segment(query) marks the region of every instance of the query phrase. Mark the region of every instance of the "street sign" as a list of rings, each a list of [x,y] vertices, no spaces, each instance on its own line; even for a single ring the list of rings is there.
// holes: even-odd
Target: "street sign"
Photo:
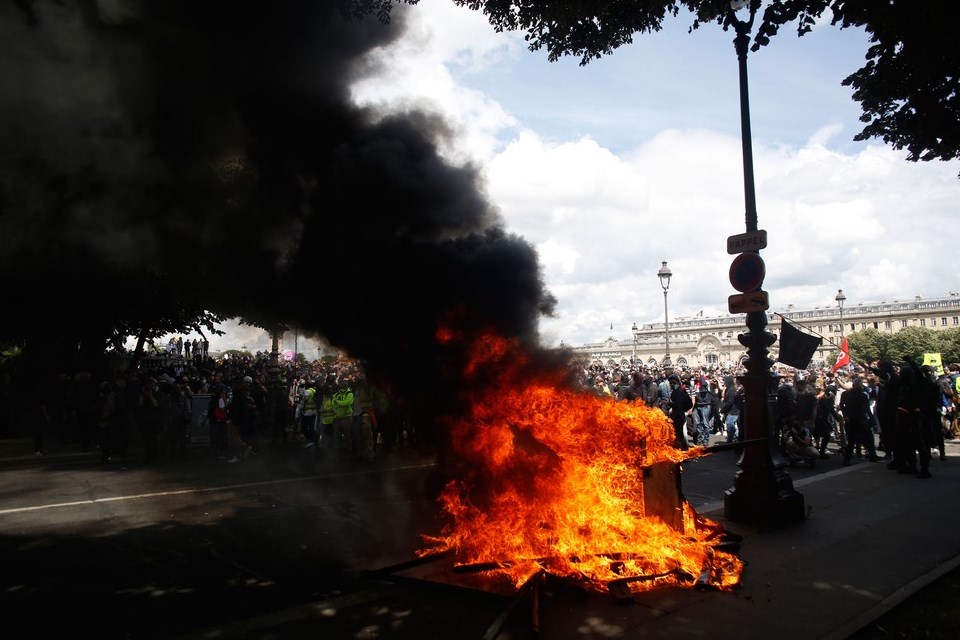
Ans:
[[[745,293],[759,289],[765,276],[765,263],[758,253],[742,253],[735,258],[729,269],[729,280],[735,290]]]
[[[731,314],[756,312],[768,310],[769,306],[768,293],[760,290],[736,295],[732,295],[728,297],[728,309]]]
[[[767,232],[764,230],[759,230],[731,236],[727,237],[727,253],[733,255],[749,251],[758,251],[767,247]]]

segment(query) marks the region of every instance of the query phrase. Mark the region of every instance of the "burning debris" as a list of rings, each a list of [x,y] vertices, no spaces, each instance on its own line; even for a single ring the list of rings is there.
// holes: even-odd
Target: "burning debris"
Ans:
[[[471,412],[450,426],[453,472],[440,498],[449,523],[438,536],[427,536],[423,555],[449,551],[455,555],[454,571],[507,578],[517,589],[542,572],[579,583],[589,590],[620,595],[669,585],[729,589],[739,584],[743,566],[721,525],[698,515],[678,491],[673,500],[654,500],[644,489],[646,480],[702,452],[675,450],[672,426],[662,412],[637,403],[616,402],[574,390],[566,384],[564,371],[536,371],[516,343],[489,335],[477,341],[467,375],[483,380],[470,400]]]

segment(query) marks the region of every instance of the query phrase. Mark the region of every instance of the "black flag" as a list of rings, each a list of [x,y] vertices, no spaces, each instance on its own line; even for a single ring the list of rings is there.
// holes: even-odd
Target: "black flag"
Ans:
[[[802,332],[783,317],[781,321],[780,346],[778,361],[786,365],[799,369],[805,369],[809,364],[813,355],[822,343],[822,338]]]

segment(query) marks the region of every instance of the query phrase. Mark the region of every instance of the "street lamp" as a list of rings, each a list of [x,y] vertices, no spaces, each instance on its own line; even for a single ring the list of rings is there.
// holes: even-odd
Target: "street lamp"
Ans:
[[[744,447],[732,488],[726,491],[724,509],[726,517],[731,520],[759,525],[778,525],[802,521],[805,517],[804,496],[794,489],[790,475],[783,469],[786,465],[779,450],[779,443],[774,428],[773,413],[777,380],[771,373],[772,362],[768,349],[776,340],[776,336],[766,330],[767,322],[766,310],[746,312],[746,332],[737,338],[746,349],[745,372],[741,379],[745,396],[742,424],[745,440],[766,440],[766,446],[757,445]],[[736,34],[734,43],[739,65],[739,87],[746,232],[758,232],[749,106],[747,58],[751,29],[761,0],[733,0],[725,18],[724,27],[732,26]],[[749,5],[749,19],[745,21],[738,18],[735,12]]]
[[[638,333],[639,329],[636,323],[634,322],[631,329],[633,336],[633,356],[632,363],[635,367],[637,364],[637,355]]]
[[[665,355],[662,363],[665,368],[671,366],[669,342],[669,328],[667,298],[672,273],[668,266],[666,261],[662,261],[662,265],[657,274],[662,288],[663,288],[664,300],[665,330]]]
[[[844,337],[843,310],[844,303],[847,297],[843,294],[842,289],[839,289],[835,299],[838,305],[839,310],[840,324],[841,342]]]

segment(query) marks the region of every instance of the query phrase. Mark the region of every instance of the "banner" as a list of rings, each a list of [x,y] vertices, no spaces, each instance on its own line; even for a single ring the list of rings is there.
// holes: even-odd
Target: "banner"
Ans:
[[[807,369],[816,350],[822,345],[822,338],[802,332],[783,317],[781,321],[779,356],[778,361],[786,365],[799,369]]]
[[[945,372],[942,365],[941,357],[941,353],[923,353],[923,365],[930,365],[934,370],[938,376],[942,376]]]
[[[844,366],[849,365],[851,361],[849,351],[848,340],[844,336],[840,349],[837,360],[833,368],[834,373]]]

